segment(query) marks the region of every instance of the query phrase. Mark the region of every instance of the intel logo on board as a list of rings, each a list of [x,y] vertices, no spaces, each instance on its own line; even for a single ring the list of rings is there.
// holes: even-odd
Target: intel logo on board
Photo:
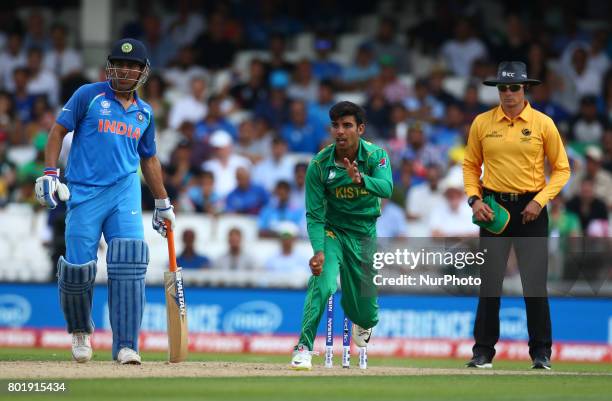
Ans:
[[[18,295],[0,295],[0,326],[13,327],[21,327],[28,321],[31,315],[31,306],[27,299]]]
[[[282,311],[276,304],[265,301],[254,301],[241,304],[226,314],[223,320],[223,330],[227,333],[252,333],[267,334],[272,333],[282,324]]]

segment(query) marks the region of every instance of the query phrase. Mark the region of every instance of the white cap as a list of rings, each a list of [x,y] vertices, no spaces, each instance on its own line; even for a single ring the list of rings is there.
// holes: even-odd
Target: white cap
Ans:
[[[455,189],[463,192],[464,187],[463,178],[462,174],[461,174],[456,171],[451,171],[445,178],[441,183],[441,189],[443,193],[450,189]]]
[[[600,148],[596,146],[592,145],[591,145],[586,148],[585,155],[589,158],[590,158],[596,161],[601,161],[603,157],[603,154]]]
[[[231,136],[228,132],[222,130],[218,130],[213,132],[208,143],[212,146],[218,148],[222,148],[230,145],[234,142]]]

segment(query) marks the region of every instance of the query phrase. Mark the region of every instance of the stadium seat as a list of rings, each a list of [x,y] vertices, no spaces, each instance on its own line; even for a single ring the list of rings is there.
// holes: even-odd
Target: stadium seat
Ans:
[[[479,90],[478,96],[481,102],[487,105],[493,105],[499,103],[499,95],[497,89],[493,87],[482,85],[478,85],[478,92]]]
[[[366,103],[367,99],[366,94],[363,92],[338,92],[335,97],[337,101],[349,101],[360,105],[364,105]]]
[[[336,45],[336,51],[348,55],[349,60],[353,60],[356,52],[359,45],[367,40],[367,36],[362,33],[347,33],[339,36]]]
[[[306,32],[298,34],[294,37],[293,44],[293,51],[294,51],[304,56],[312,57],[314,53],[313,47],[314,41],[314,34],[310,32]]]
[[[269,59],[269,54],[267,51],[255,50],[242,50],[235,55],[232,67],[234,71],[238,73],[241,79],[245,80],[248,79],[249,71],[249,67],[252,59],[257,58],[264,60],[264,61]]]
[[[359,17],[357,21],[357,31],[367,36],[374,36],[378,28],[379,22],[379,16],[376,14],[370,14],[364,15]]]
[[[447,91],[452,95],[459,99],[462,99],[464,95],[465,89],[467,85],[467,79],[463,77],[458,77],[453,76],[449,77],[446,77],[443,82],[443,88]]]

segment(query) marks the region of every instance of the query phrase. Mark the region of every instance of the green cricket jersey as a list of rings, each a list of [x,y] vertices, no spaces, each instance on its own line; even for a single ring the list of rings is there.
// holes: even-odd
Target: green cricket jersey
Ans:
[[[376,236],[376,219],[381,215],[381,198],[389,198],[393,190],[392,172],[388,156],[385,150],[361,138],[356,160],[363,179],[363,185],[354,185],[342,163],[338,165],[335,161],[335,144],[331,144],[319,152],[311,161],[307,170],[306,179],[306,207],[307,227],[310,240],[315,253],[324,250],[325,227],[336,228],[358,235],[369,236]]]

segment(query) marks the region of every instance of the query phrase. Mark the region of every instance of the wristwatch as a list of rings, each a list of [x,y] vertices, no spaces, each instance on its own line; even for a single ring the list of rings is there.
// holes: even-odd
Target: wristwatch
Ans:
[[[468,201],[467,201],[469,206],[472,207],[476,200],[480,200],[481,198],[479,196],[475,195],[468,197]]]

